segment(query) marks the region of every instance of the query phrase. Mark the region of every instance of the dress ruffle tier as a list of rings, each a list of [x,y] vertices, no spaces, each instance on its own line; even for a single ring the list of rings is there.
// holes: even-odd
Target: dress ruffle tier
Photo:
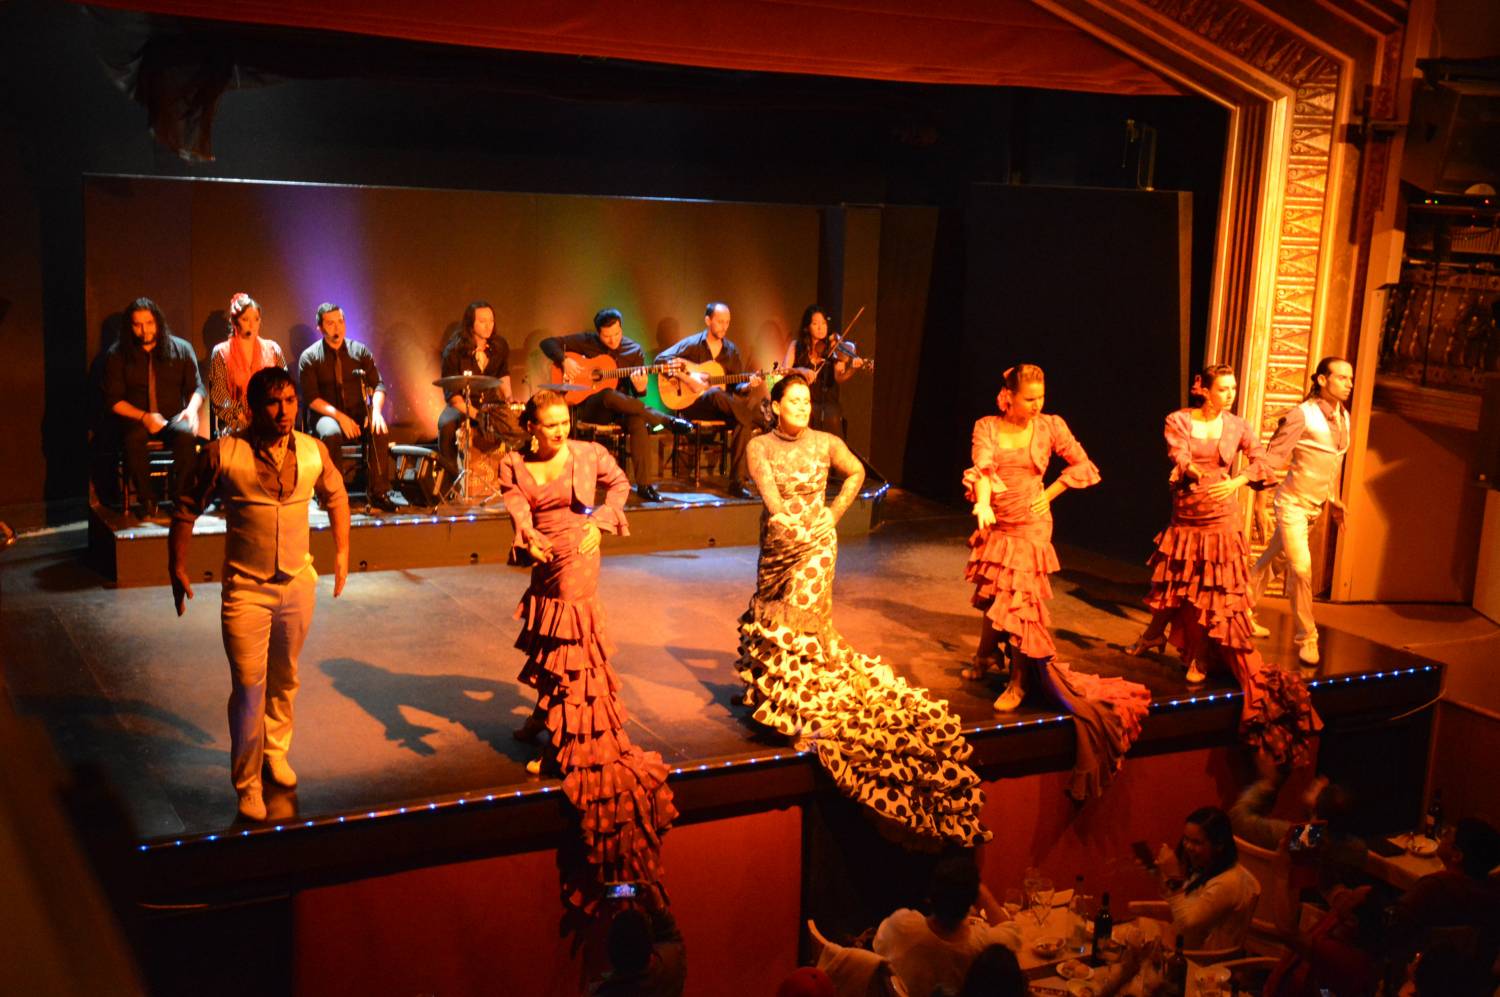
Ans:
[[[1204,672],[1221,664],[1235,675],[1245,697],[1238,731],[1243,742],[1253,749],[1262,748],[1280,764],[1306,764],[1309,760],[1308,742],[1322,727],[1303,679],[1264,662],[1257,649],[1251,626],[1247,542],[1236,526],[1200,527],[1172,524],[1159,534],[1148,563],[1152,570],[1152,589],[1145,602],[1155,612],[1171,612],[1166,635],[1185,661],[1196,662]]]
[[[979,818],[984,798],[977,775],[966,762],[973,751],[961,734],[961,723],[944,702],[895,674],[880,659],[854,651],[830,624],[814,632],[798,629],[756,600],[739,621],[739,672],[748,687],[746,702],[753,707],[754,720],[812,748],[842,793],[871,810],[885,831],[899,840],[973,845],[990,839]]]
[[[527,592],[515,614],[524,624],[515,646],[527,654],[520,680],[538,690],[538,708],[543,712],[561,774],[564,794],[578,812],[583,848],[594,875],[576,874],[565,884],[565,900],[577,908],[591,909],[601,881],[655,881],[659,876],[659,850],[661,837],[678,814],[667,785],[668,769],[658,753],[643,751],[632,743],[623,729],[627,716],[619,697],[619,682],[608,660],[613,648],[605,633],[602,607],[596,597],[571,602]]]
[[[1125,755],[1140,735],[1143,722],[1150,709],[1151,695],[1147,687],[1120,677],[1108,677],[1076,670],[1054,658],[1035,663],[1043,682],[1047,684],[1053,697],[1073,714],[1075,722],[1076,748],[1075,763],[1068,792],[1074,800],[1082,801],[1101,795],[1123,766]]]
[[[1050,542],[1037,542],[992,528],[975,531],[969,540],[971,551],[964,577],[976,586],[971,603],[986,614],[996,630],[1009,635],[1009,640],[1025,655],[1036,658],[1051,657],[1056,650],[1050,631],[1050,616],[1045,603],[1052,598],[1049,575],[1061,568],[1054,549]]]

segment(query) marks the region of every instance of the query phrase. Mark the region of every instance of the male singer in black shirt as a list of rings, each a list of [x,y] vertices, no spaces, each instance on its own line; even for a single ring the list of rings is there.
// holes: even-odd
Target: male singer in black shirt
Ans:
[[[298,365],[301,396],[308,432],[322,440],[335,461],[339,463],[341,474],[349,471],[340,449],[346,443],[359,444],[368,430],[369,464],[368,494],[371,505],[388,512],[398,508],[390,496],[389,453],[385,438],[389,431],[382,412],[386,393],[372,354],[366,346],[347,337],[345,318],[340,305],[325,302],[317,309],[317,325],[322,338],[302,352]],[[370,403],[367,409],[363,387],[371,387]]]
[[[641,399],[647,388],[648,374],[643,372],[619,380],[616,387],[600,389],[572,407],[573,420],[600,424],[617,423],[623,426],[629,438],[632,468],[638,494],[643,501],[663,501],[654,484],[657,479],[657,451],[650,438],[648,427],[665,427],[675,432],[685,432],[692,428],[688,421],[648,408]],[[594,317],[594,331],[543,339],[538,347],[548,359],[562,368],[564,381],[571,384],[587,384],[589,376],[577,359],[565,355],[571,353],[589,359],[608,356],[613,369],[644,367],[647,363],[644,351],[638,343],[624,335],[622,314],[616,308],[600,310]]]
[[[751,401],[760,396],[752,393],[763,384],[762,378],[756,375],[741,383],[726,387],[710,386],[693,403],[681,411],[687,419],[733,420],[736,425],[731,437],[731,471],[727,490],[731,496],[748,497],[750,493],[745,485],[745,453],[750,437],[768,428],[762,423],[759,405]],[[722,367],[726,376],[745,373],[740,353],[727,336],[731,320],[730,308],[722,302],[709,302],[705,309],[705,328],[695,335],[682,340],[658,354],[657,363],[678,359],[698,364],[714,361]]]
[[[172,449],[175,474],[179,476],[194,455],[201,407],[206,395],[195,353],[188,343],[170,333],[159,307],[149,298],[139,297],[124,310],[125,329],[106,355],[102,386],[105,404],[117,417],[126,468],[137,495],[136,515],[146,520],[157,516],[154,494],[150,487],[147,448],[148,439],[157,439]]]

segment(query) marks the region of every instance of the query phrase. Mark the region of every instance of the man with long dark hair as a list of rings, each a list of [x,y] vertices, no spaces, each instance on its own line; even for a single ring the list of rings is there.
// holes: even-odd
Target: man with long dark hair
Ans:
[[[443,349],[441,371],[443,377],[470,375],[497,378],[500,383],[498,388],[480,392],[445,391],[446,406],[439,417],[439,463],[452,481],[460,473],[457,458],[457,433],[466,421],[478,421],[482,411],[492,420],[499,436],[512,446],[523,445],[527,438],[510,408],[513,398],[509,368],[509,345],[502,335],[496,335],[496,312],[488,301],[474,300],[466,307],[462,321]]]
[[[163,442],[173,453],[174,475],[180,475],[193,454],[199,427],[199,411],[206,396],[196,356],[189,343],[171,334],[159,307],[148,297],[138,297],[123,310],[124,330],[106,354],[103,381],[104,402],[117,418],[126,469],[136,493],[136,513],[141,518],[156,517],[156,504],[150,481],[147,456],[148,440]]]
[[[1284,416],[1267,448],[1266,463],[1271,472],[1285,472],[1274,497],[1275,528],[1252,573],[1250,598],[1258,603],[1272,572],[1279,565],[1285,564],[1285,583],[1294,619],[1299,661],[1310,667],[1319,663],[1318,632],[1312,611],[1312,566],[1308,535],[1327,505],[1336,524],[1342,523],[1343,509],[1338,494],[1344,455],[1349,446],[1350,428],[1346,404],[1353,390],[1353,368],[1347,360],[1329,355],[1318,362],[1307,398]]]

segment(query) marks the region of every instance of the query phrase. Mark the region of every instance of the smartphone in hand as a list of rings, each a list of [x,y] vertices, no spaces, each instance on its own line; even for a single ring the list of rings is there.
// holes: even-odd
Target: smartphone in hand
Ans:
[[[1131,849],[1140,863],[1148,870],[1153,870],[1158,866],[1154,855],[1147,842],[1138,840],[1131,844]]]

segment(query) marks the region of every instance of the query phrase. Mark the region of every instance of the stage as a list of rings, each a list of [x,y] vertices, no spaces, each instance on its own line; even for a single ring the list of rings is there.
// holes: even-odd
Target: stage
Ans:
[[[395,513],[367,510],[360,495],[351,498],[351,571],[376,571],[447,566],[505,563],[512,538],[510,519],[497,495],[467,503],[445,502],[431,509],[401,504]],[[680,479],[660,482],[663,501],[642,504],[632,490],[628,507],[631,535],[613,538],[612,552],[640,552],[756,544],[762,505],[758,498],[732,498],[704,483],[697,487]],[[104,504],[91,504],[88,523],[88,560],[105,578],[120,587],[160,584],[165,574],[168,529],[164,522],[141,521]],[[195,579],[217,582],[223,561],[224,517],[213,509],[196,520],[188,570]],[[840,525],[841,536],[858,536],[868,532],[888,486],[877,479],[868,482]],[[314,505],[310,513],[311,547],[319,572],[331,571],[333,548],[327,514]]]
[[[165,900],[344,881],[372,873],[556,844],[568,821],[556,780],[526,775],[528,751],[509,734],[531,709],[531,693],[514,679],[521,661],[512,615],[528,573],[494,562],[352,573],[342,598],[331,599],[331,578],[321,579],[317,617],[303,655],[292,761],[301,778],[296,792],[269,792],[270,821],[263,825],[236,824],[224,713],[229,684],[219,633],[217,583],[200,585],[181,620],[164,585],[112,589],[84,565],[77,532],[16,547],[3,563],[4,651],[9,687],[21,711],[41,719],[63,761],[102,770],[128,814],[154,899]],[[633,740],[669,761],[684,823],[755,811],[826,792],[811,758],[748,724],[735,671],[736,622],[754,586],[756,547],[744,545],[633,552],[610,536],[602,583]],[[1068,770],[1074,750],[1071,721],[1038,703],[1001,718],[990,710],[999,685],[964,682],[957,673],[975,648],[979,620],[962,577],[968,519],[898,492],[876,532],[843,538],[835,600],[835,623],[855,646],[881,655],[901,674],[947,699],[963,720],[985,780]],[[1133,757],[1234,744],[1240,693],[1226,674],[1189,689],[1174,656],[1129,657],[1123,651],[1145,622],[1145,568],[1063,547],[1052,613],[1061,654],[1076,667],[1144,682],[1153,691],[1153,710]],[[1328,628],[1320,669],[1303,671],[1330,732],[1379,724],[1437,696],[1442,667],[1415,655]],[[1269,607],[1262,617],[1274,632],[1261,646],[1269,662],[1295,662],[1285,615]],[[357,533],[353,561],[363,560]]]

